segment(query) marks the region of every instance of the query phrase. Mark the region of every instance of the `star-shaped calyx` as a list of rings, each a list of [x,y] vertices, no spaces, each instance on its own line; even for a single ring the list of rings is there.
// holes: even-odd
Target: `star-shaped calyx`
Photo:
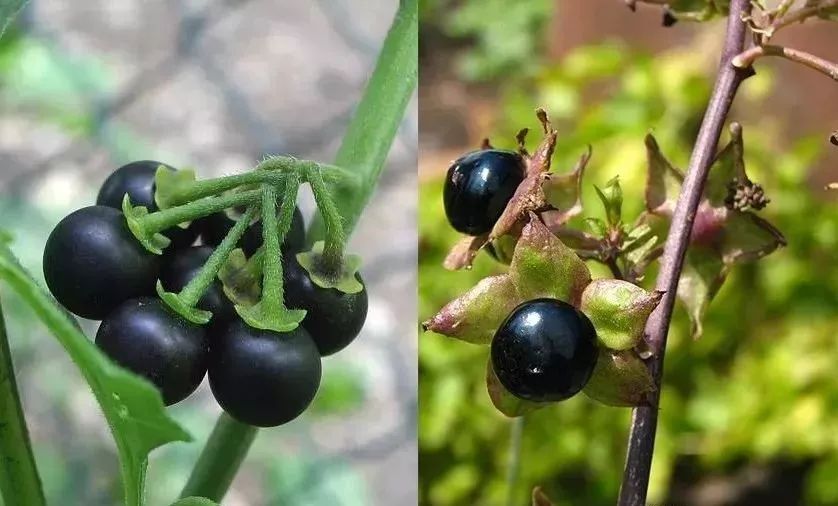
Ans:
[[[489,345],[502,322],[516,306],[526,301],[543,297],[556,299],[570,303],[586,314],[594,326],[599,343],[600,355],[592,378],[584,391],[587,395],[608,405],[629,406],[645,402],[645,395],[655,386],[635,350],[643,342],[645,322],[659,302],[661,294],[649,292],[631,283],[614,279],[593,280],[586,264],[574,251],[555,236],[534,212],[528,212],[507,273],[485,278],[465,294],[450,302],[423,325],[424,329],[475,344]],[[491,399],[497,409],[508,416],[518,416],[547,404],[522,400],[509,393],[498,380],[489,361],[487,368],[487,386]]]
[[[709,303],[721,287],[733,264],[758,259],[786,244],[786,240],[778,229],[755,213],[770,202],[761,186],[751,181],[745,170],[742,128],[737,122],[730,125],[731,140],[718,154],[710,170],[703,197],[696,214],[690,244],[679,283],[678,296],[687,308],[692,325],[692,336],[699,337],[702,331],[702,320]],[[671,222],[676,200],[684,177],[663,155],[653,136],[648,134],[646,141],[648,160],[648,175],[646,191],[646,210],[640,219],[663,237]]]
[[[535,151],[531,154],[524,145],[528,130],[523,128],[517,135],[518,151],[525,163],[526,173],[506,207],[490,232],[480,236],[466,236],[452,248],[443,264],[449,271],[470,267],[478,252],[484,247],[489,248],[497,259],[508,264],[517,241],[530,213],[549,214],[552,223],[562,224],[582,212],[581,193],[581,182],[584,171],[591,154],[590,149],[584,154],[571,172],[563,174],[551,173],[551,160],[557,141],[557,132],[552,126],[544,109],[537,109],[536,114],[543,130],[543,138]],[[487,139],[481,147],[486,150],[492,147]]]

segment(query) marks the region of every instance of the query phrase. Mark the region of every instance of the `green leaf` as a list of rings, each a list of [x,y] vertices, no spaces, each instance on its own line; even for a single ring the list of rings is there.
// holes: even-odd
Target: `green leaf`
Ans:
[[[79,368],[94,394],[109,425],[118,449],[126,505],[134,506],[143,504],[143,487],[148,455],[153,449],[173,441],[191,441],[190,435],[167,414],[159,391],[148,381],[115,364],[105,355],[81,332],[76,321],[49,296],[22,267],[9,249],[4,245],[0,245],[0,277],[25,301],[61,344]]]
[[[505,274],[485,278],[463,295],[450,302],[429,320],[423,323],[424,329],[475,344],[489,344],[502,322],[523,299],[520,298],[510,277]]]
[[[648,134],[645,139],[647,151],[648,174],[645,194],[646,208],[649,212],[663,214],[672,214],[684,177],[682,173],[672,165],[663,155],[656,140],[652,135]]]
[[[633,351],[612,352],[608,350],[601,350],[592,376],[583,391],[587,396],[606,405],[618,407],[627,407],[636,406],[646,402],[646,395],[655,390],[654,382],[646,366]]]
[[[8,26],[17,14],[24,6],[27,2],[27,0],[0,0],[0,36],[2,36]]]
[[[486,377],[487,390],[491,400],[496,409],[508,417],[518,417],[535,410],[549,405],[549,403],[538,403],[521,399],[508,392],[505,387],[501,384],[494,371],[491,363],[491,359],[487,360]]]
[[[649,315],[657,306],[662,296],[661,292],[651,293],[629,282],[615,279],[599,279],[591,282],[585,289],[582,295],[580,310],[590,319],[596,330],[598,339],[609,349],[618,350],[630,349],[638,345],[643,338],[645,326]]]
[[[582,213],[582,182],[586,168],[592,153],[590,146],[587,151],[581,156],[575,167],[570,173],[562,174],[551,173],[549,178],[542,185],[547,202],[555,208],[553,219],[557,224],[561,224]]]
[[[614,177],[601,189],[594,184],[594,188],[605,209],[608,222],[613,228],[622,223],[622,210],[623,196],[618,177]]]
[[[710,302],[721,287],[730,269],[730,265],[725,265],[718,253],[706,248],[694,246],[688,250],[678,287],[678,297],[685,304],[691,323],[691,333],[693,338],[699,338],[703,331],[702,320]]]
[[[531,214],[529,223],[525,226],[515,250],[509,274],[520,296],[522,301],[542,297],[555,298],[578,306],[582,292],[591,280],[590,272],[585,264],[572,249],[565,245],[535,216]]]
[[[725,263],[753,260],[760,258],[772,252],[781,246],[786,246],[786,241],[782,233],[767,221],[750,212],[731,213],[726,222],[723,230],[722,257]]]

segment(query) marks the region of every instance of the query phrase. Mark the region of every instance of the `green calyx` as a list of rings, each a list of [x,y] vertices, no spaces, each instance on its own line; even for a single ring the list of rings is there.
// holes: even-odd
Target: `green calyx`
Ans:
[[[122,206],[122,210],[127,222],[129,228],[138,241],[142,244],[144,248],[153,253],[158,255],[162,255],[162,250],[168,246],[172,241],[157,231],[149,230],[143,226],[143,218],[149,215],[148,209],[143,206],[132,206],[129,196],[126,194],[123,199]]]
[[[202,310],[192,305],[178,293],[168,292],[163,288],[162,283],[158,280],[156,287],[156,291],[158,295],[167,306],[189,321],[196,324],[202,325],[208,323],[213,315],[210,311]]]
[[[333,288],[348,294],[358,293],[364,289],[363,285],[356,276],[362,264],[361,257],[353,254],[345,254],[338,269],[334,270],[330,269],[324,257],[325,242],[318,241],[313,246],[311,251],[297,254],[296,258],[301,266],[305,269],[313,283],[322,288]]]

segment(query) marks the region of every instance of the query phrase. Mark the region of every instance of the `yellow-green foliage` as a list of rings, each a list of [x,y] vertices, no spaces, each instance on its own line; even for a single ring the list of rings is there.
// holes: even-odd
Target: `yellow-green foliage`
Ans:
[[[654,503],[664,500],[676,456],[697,454],[706,471],[722,471],[734,462],[816,459],[806,483],[807,504],[836,504],[838,493],[838,375],[834,372],[838,351],[838,207],[823,193],[806,185],[809,170],[825,147],[823,132],[807,132],[797,124],[792,130],[802,136],[784,144],[777,136],[779,118],[772,117],[763,100],[771,86],[770,72],[762,71],[745,84],[731,119],[742,121],[747,137],[746,156],[750,177],[763,185],[772,201],[763,214],[784,232],[790,244],[756,264],[737,266],[708,311],[701,340],[690,341],[686,315],[678,308],[670,335],[650,497]],[[585,215],[603,216],[592,187],[619,175],[625,193],[624,218],[631,219],[641,210],[645,165],[643,137],[651,128],[673,163],[684,166],[707,100],[715,61],[694,47],[650,58],[612,44],[581,48],[556,65],[543,68],[534,78],[507,83],[498,106],[502,117],[492,138],[496,146],[514,146],[513,133],[522,126],[537,127],[532,111],[538,105],[552,112],[561,133],[553,169],[567,172],[589,142],[595,147],[584,191]],[[488,349],[426,333],[420,337],[420,466],[422,502],[437,505],[503,504],[507,493],[505,481],[510,423],[492,407],[485,390],[484,375]],[[525,504],[530,488],[539,484],[561,504],[614,504],[621,477],[630,410],[600,406],[582,395],[526,417],[518,504]],[[472,271],[447,272],[440,266],[446,252],[458,236],[446,223],[442,207],[441,180],[428,181],[421,187],[420,244],[420,320],[425,319],[483,277],[504,268],[481,253]],[[583,91],[594,81],[615,76],[594,101],[582,102]],[[593,265],[594,278],[607,276],[607,272]]]

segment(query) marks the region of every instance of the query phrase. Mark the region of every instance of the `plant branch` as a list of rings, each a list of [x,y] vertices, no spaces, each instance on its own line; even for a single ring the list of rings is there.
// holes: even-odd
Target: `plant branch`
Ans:
[[[205,447],[202,451],[181,494],[181,498],[193,496],[205,497],[220,503],[230,486],[258,431],[256,427],[240,423],[223,412],[218,419]]]
[[[732,59],[744,49],[746,26],[743,20],[750,12],[750,0],[731,0],[725,43],[715,84],[691,157],[689,165],[677,203],[666,242],[656,289],[664,293],[661,302],[647,322],[646,331],[648,343],[653,355],[647,364],[654,379],[657,388],[650,396],[649,405],[634,408],[623,480],[618,503],[621,506],[641,506],[645,504],[657,424],[657,414],[667,335],[676,298],[678,282],[689,242],[696,212],[725,121],[738,88],[742,81],[750,75],[747,70],[734,67],[731,63]]]
[[[32,450],[28,430],[19,397],[2,310],[0,307],[0,454],[2,458],[0,465],[0,489],[5,505],[18,504],[24,506],[42,506],[46,504]]]
[[[795,10],[784,16],[779,18],[772,23],[770,28],[774,32],[789,25],[803,21],[810,17],[816,16],[829,9],[833,9],[838,8],[838,0],[827,0],[815,5]]]
[[[823,59],[806,52],[799,50],[776,45],[761,45],[752,47],[739,54],[732,60],[732,64],[736,67],[743,69],[749,68],[759,58],[766,56],[778,56],[803,65],[819,72],[834,80],[838,81],[838,64]]]

